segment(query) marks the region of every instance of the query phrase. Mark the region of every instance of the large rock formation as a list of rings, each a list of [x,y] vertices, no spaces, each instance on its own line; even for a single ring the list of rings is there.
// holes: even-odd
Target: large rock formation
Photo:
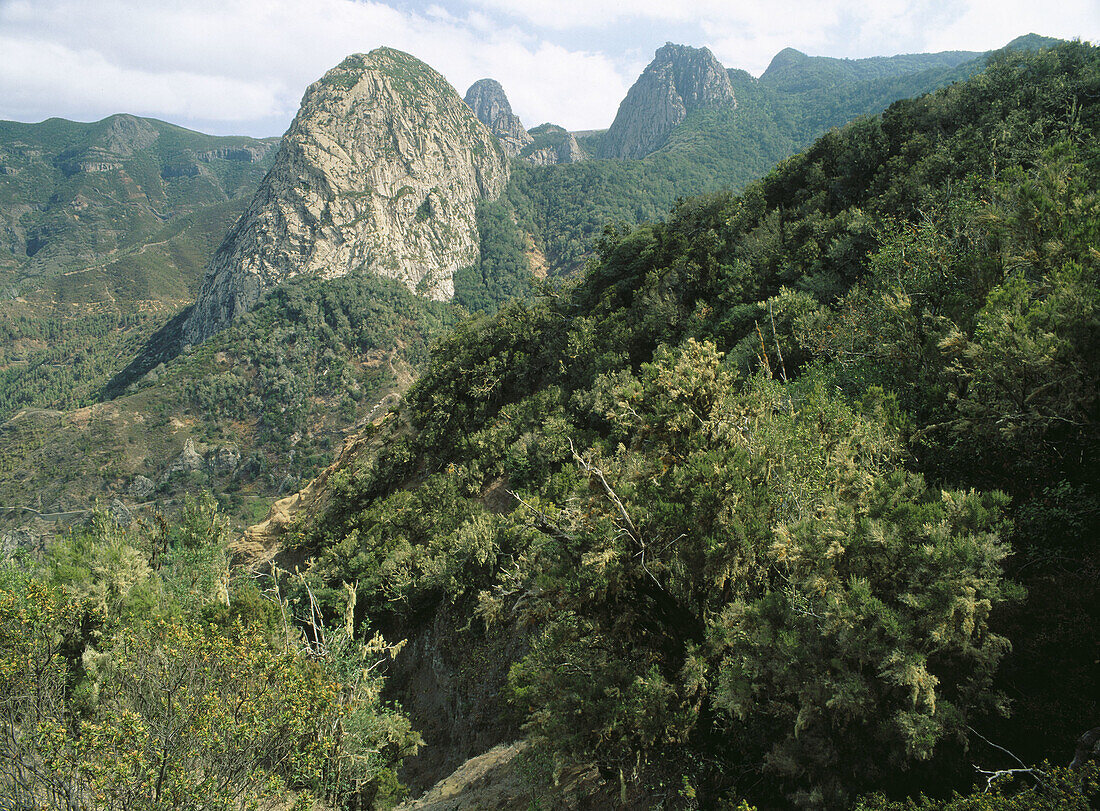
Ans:
[[[482,125],[442,75],[406,53],[382,47],[370,53],[352,55],[309,87],[272,167],[250,205],[213,257],[198,297],[177,338],[179,345],[202,341],[251,308],[261,295],[286,279],[305,273],[331,279],[361,269],[403,281],[412,291],[438,300],[453,296],[453,271],[477,261],[479,251],[475,212],[478,199],[498,197],[508,179],[508,160],[498,140]]]
[[[468,90],[465,96],[465,101],[480,121],[499,138],[505,150],[513,157],[517,156],[532,140],[519,118],[514,115],[502,86],[495,80],[486,78],[475,82]]]
[[[465,100],[480,121],[496,135],[507,153],[533,165],[551,165],[579,162],[587,157],[574,136],[562,128],[551,124],[543,124],[528,132],[523,126],[519,118],[513,114],[507,97],[500,83],[492,79],[481,79],[473,84],[466,93]]]
[[[726,71],[709,50],[668,43],[656,52],[654,59],[631,88],[620,106],[614,122],[601,141],[598,158],[642,158],[660,147],[674,128],[694,109],[736,105],[733,89]]]
[[[559,126],[547,123],[531,130],[532,142],[519,154],[522,160],[535,165],[551,165],[573,163],[583,160],[587,157],[579,145],[574,135]]]

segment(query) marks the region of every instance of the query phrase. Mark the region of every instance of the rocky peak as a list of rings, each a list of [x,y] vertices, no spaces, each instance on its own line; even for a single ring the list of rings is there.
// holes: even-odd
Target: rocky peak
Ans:
[[[509,102],[501,84],[495,80],[486,78],[475,82],[468,90],[465,96],[465,102],[484,125],[497,136],[510,156],[517,156],[532,140],[518,117],[513,114]]]
[[[660,147],[673,129],[694,109],[737,105],[728,73],[707,48],[696,48],[668,43],[656,51],[655,57],[628,92],[611,127],[601,141],[599,158],[641,158]]]
[[[508,180],[508,162],[500,142],[482,125],[452,87],[439,73],[410,55],[383,47],[367,54],[353,54],[307,89],[299,111],[284,138],[273,166],[249,206],[211,260],[198,299],[182,324],[177,347],[202,341],[251,308],[262,294],[287,279],[304,273],[332,279],[360,269],[402,281],[414,292],[439,300],[453,296],[453,271],[477,261],[479,249],[475,212],[478,199],[497,197]]]
[[[119,157],[128,157],[151,146],[159,138],[159,132],[150,121],[127,114],[116,114],[100,122],[103,127],[95,141],[95,146]]]

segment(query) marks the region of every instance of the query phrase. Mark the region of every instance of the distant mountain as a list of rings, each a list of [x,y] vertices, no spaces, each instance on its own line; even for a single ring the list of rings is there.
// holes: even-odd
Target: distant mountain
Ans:
[[[453,273],[477,259],[476,201],[498,196],[508,178],[508,167],[503,149],[442,76],[422,62],[400,51],[381,47],[365,55],[352,55],[309,87],[272,168],[240,222],[231,231],[213,259],[195,305],[183,325],[183,342],[199,343],[251,308],[263,293],[299,273],[334,278],[362,268],[397,280],[433,299],[449,299],[453,294]]]
[[[0,122],[0,291],[0,419],[23,407],[73,408],[96,400],[106,378],[117,371],[164,321],[194,297],[206,263],[225,234],[240,215],[273,161],[279,138],[214,137],[150,119],[118,114],[93,124],[54,119],[35,124]]]
[[[591,160],[611,133],[572,134],[552,125],[536,126],[509,171],[504,148],[437,73],[411,57],[387,50],[353,58],[310,89],[296,134],[260,195],[250,196],[275,157],[274,140],[214,139],[157,122],[118,116],[93,126],[68,122],[4,126],[22,133],[3,155],[4,221],[23,229],[50,210],[63,225],[26,257],[27,233],[9,253],[8,300],[0,303],[0,417],[25,408],[72,409],[102,400],[105,380],[122,411],[135,414],[116,461],[80,456],[87,464],[108,464],[158,480],[187,430],[202,448],[205,436],[272,461],[293,448],[294,461],[256,492],[278,492],[285,477],[307,475],[340,428],[366,416],[382,396],[408,383],[424,360],[418,352],[462,310],[428,304],[408,291],[444,298],[448,277],[454,280],[457,304],[470,311],[493,311],[509,296],[529,293],[533,275],[566,276],[584,266],[607,224],[663,219],[679,197],[747,185],[830,127],[956,80],[985,64],[942,56],[835,61],[786,53],[766,81],[719,65],[730,93],[704,50],[667,46],[646,83],[664,76],[686,114],[643,159]],[[69,412],[66,432],[45,428],[58,412],[33,412],[10,424],[9,441],[0,440],[13,494],[28,486],[44,463],[26,450],[48,440],[55,461],[84,436],[84,413]],[[81,494],[119,495],[118,477],[107,476],[92,489],[76,484],[102,474],[74,469],[54,477],[71,507]],[[203,335],[255,305],[262,308],[219,342],[196,346]],[[338,288],[346,303],[334,305],[334,277],[350,269],[398,277],[406,295],[354,271]],[[179,315],[223,237],[200,308]],[[270,286],[295,274],[303,276],[274,309],[258,303]],[[783,90],[783,61],[801,63],[807,91]],[[130,418],[99,407],[96,431],[122,431]],[[19,151],[26,162],[37,149],[42,176],[56,185],[28,183],[29,167],[9,157]],[[368,337],[333,338],[365,318],[371,325]],[[86,210],[66,205],[81,188]],[[71,265],[45,262],[50,257],[69,256]],[[189,342],[195,351],[170,361]],[[1043,43],[1027,36],[1020,47]]]
[[[481,79],[470,87],[465,97],[465,101],[479,119],[498,139],[509,156],[538,166],[572,163],[585,159],[587,155],[578,144],[576,137],[561,127],[549,123],[540,125],[529,132],[524,128],[519,118],[513,114],[509,101],[500,83],[491,79]]]
[[[728,96],[724,89],[695,93],[699,83],[721,89],[726,85],[710,79],[717,61],[703,50],[666,45],[630,90],[611,129],[602,133],[583,133],[577,142],[590,154],[607,157],[630,155],[636,160],[590,160],[570,166],[516,170],[506,194],[522,227],[531,234],[552,274],[572,273],[582,266],[607,222],[635,223],[659,217],[680,197],[725,189],[740,189],[829,130],[861,116],[879,113],[897,100],[921,95],[965,79],[985,66],[988,55],[964,51],[851,60],[807,56],[790,48],[779,53],[759,80],[742,70],[723,68],[734,103],[721,101]],[[1058,41],[1029,34],[1010,43],[1010,49],[1036,49]]]
[[[482,79],[472,84],[464,98],[465,102],[473,111],[479,120],[495,135],[499,138],[506,152],[514,158],[533,140],[518,117],[514,115],[504,89],[498,81],[491,79]]]
[[[979,52],[955,51],[927,54],[915,54],[857,59],[843,59],[828,57],[812,57],[792,48],[786,48],[776,55],[760,78],[761,83],[778,91],[796,93],[830,91],[841,85],[866,81],[887,79],[934,69],[952,68],[980,56]]]
[[[307,89],[299,111],[284,138],[272,169],[245,212],[213,256],[194,306],[168,323],[109,385],[114,393],[187,346],[200,343],[248,312],[266,292],[299,275],[333,279],[363,270],[404,283],[409,290],[439,301],[453,297],[455,272],[478,261],[477,202],[498,197],[508,180],[509,167],[504,148],[441,74],[408,54],[387,48],[350,56]]]
[[[726,71],[709,50],[668,43],[656,52],[655,57],[627,93],[610,128],[600,143],[598,158],[642,158],[662,145],[670,133],[692,110],[721,107],[736,107],[736,99]]]
[[[153,119],[118,114],[90,125],[55,118],[38,124],[0,122],[0,274],[9,292],[39,301],[100,302],[106,290],[117,299],[178,299],[189,296],[188,286],[197,279],[203,255],[239,214],[271,164],[279,138],[212,137]]]

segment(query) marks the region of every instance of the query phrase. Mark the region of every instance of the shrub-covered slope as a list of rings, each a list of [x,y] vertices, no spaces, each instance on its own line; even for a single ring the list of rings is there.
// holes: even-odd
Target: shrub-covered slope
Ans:
[[[36,124],[0,122],[0,275],[7,294],[0,306],[0,416],[5,419],[22,407],[74,408],[94,402],[105,382],[176,309],[192,298],[206,262],[270,166],[278,140],[210,136],[151,119],[119,114],[91,124],[52,119]]]
[[[1007,766],[986,738],[1032,762],[1068,760],[1074,739],[1097,713],[1095,555],[1100,499],[1097,489],[1100,229],[1100,52],[1072,42],[1037,54],[1002,53],[971,79],[830,133],[743,192],[683,200],[663,223],[609,229],[579,283],[460,326],[439,348],[396,423],[378,429],[360,457],[334,477],[323,508],[300,520],[295,558],[310,558],[311,593],[336,616],[347,583],[357,588],[357,620],[412,642],[397,662],[389,686],[433,746],[460,762],[487,739],[521,732],[560,762],[594,763],[625,799],[710,808],[722,800],[840,806],[862,791],[940,793],[969,784],[971,766]],[[491,700],[507,672],[508,705]]]
[[[224,510],[244,525],[260,518],[272,500],[292,492],[326,466],[351,425],[384,411],[381,403],[407,387],[425,365],[431,343],[455,321],[453,306],[418,298],[392,281],[355,273],[337,281],[302,280],[277,289],[239,323],[170,364],[158,366],[135,382],[117,399],[69,412],[29,408],[0,426],[0,506],[33,508],[39,513],[65,513],[60,520],[69,521],[100,500],[106,504],[118,499],[136,512],[135,505],[154,502],[168,512],[183,493],[209,489],[219,496]],[[7,526],[25,526],[34,512],[8,509],[3,517]],[[34,530],[47,534],[51,527],[42,524]]]

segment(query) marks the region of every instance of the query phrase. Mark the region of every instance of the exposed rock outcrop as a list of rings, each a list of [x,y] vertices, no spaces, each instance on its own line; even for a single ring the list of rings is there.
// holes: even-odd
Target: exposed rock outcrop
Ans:
[[[613,124],[601,141],[598,158],[642,158],[660,147],[674,128],[694,109],[736,105],[733,89],[726,71],[707,48],[696,48],[668,43],[656,52],[654,59],[631,88],[620,106]]]
[[[520,154],[521,159],[535,165],[550,165],[572,163],[584,160],[587,156],[579,145],[574,135],[563,128],[552,124],[544,124],[531,130],[532,142]]]
[[[484,125],[499,138],[506,152],[513,157],[517,156],[532,140],[519,118],[513,114],[510,104],[501,84],[495,80],[486,78],[475,82],[468,90],[465,96],[465,102]]]
[[[133,477],[126,492],[131,499],[142,500],[148,497],[155,489],[156,485],[152,480],[145,476],[138,474]]]
[[[0,533],[0,559],[9,557],[20,551],[40,551],[43,547],[43,536],[37,531],[29,527],[20,527],[14,529],[6,530]]]
[[[162,482],[166,481],[173,475],[179,473],[188,473],[202,470],[204,466],[204,459],[198,452],[192,438],[188,437],[181,452],[164,473],[161,479]]]
[[[271,148],[271,144],[262,142],[258,144],[235,147],[221,147],[199,153],[194,157],[198,160],[207,163],[220,159],[253,163],[261,162]]]
[[[382,47],[370,53],[352,55],[307,89],[299,112],[284,138],[275,162],[247,210],[213,257],[196,302],[183,324],[177,347],[202,341],[250,309],[264,292],[300,273],[333,279],[361,269],[399,280],[416,292],[441,301],[453,295],[453,271],[477,261],[479,249],[475,216],[477,199],[498,197],[508,179],[508,160],[497,138],[483,126],[442,75],[408,54]]]

